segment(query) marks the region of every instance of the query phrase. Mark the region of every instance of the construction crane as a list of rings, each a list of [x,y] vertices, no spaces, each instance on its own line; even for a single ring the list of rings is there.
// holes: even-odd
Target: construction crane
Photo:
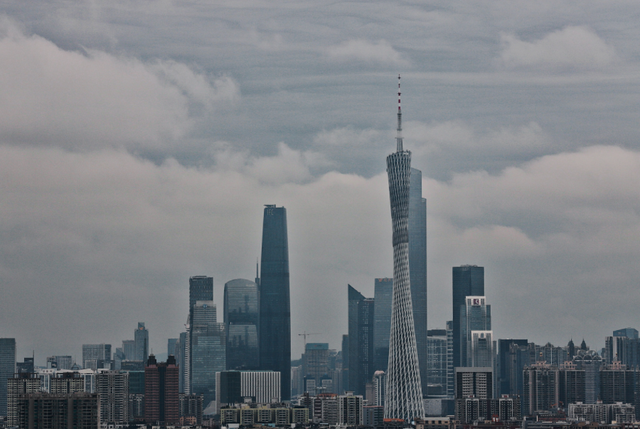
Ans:
[[[299,333],[298,336],[302,336],[304,340],[304,350],[306,351],[307,336],[314,335],[318,335],[321,333],[308,333],[305,331],[302,332],[304,333]]]

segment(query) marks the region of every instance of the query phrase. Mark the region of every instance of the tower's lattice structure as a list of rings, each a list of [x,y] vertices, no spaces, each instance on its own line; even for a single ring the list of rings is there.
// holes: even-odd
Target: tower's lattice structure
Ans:
[[[394,268],[391,329],[390,334],[389,353],[384,418],[399,418],[408,422],[416,418],[421,418],[425,415],[423,406],[420,374],[412,306],[409,266],[409,243],[408,226],[411,152],[404,150],[401,124],[400,77],[398,75],[398,108],[397,151],[387,156],[387,164],[393,232]]]

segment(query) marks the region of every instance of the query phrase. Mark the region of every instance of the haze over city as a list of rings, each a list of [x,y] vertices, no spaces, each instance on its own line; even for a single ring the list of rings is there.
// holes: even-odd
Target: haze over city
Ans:
[[[183,332],[188,310],[188,277],[196,275],[214,276],[215,301],[221,309],[224,283],[235,278],[254,279],[260,248],[263,205],[276,204],[287,208],[290,261],[293,358],[303,350],[302,332],[318,332],[311,340],[339,349],[341,335],[347,332],[347,284],[372,297],[374,278],[393,276],[390,211],[385,156],[395,150],[396,77],[402,72],[404,146],[413,153],[412,166],[421,170],[427,203],[429,328],[442,328],[451,317],[451,267],[464,264],[485,266],[485,292],[492,306],[494,335],[565,345],[571,337],[599,350],[612,330],[637,324],[640,241],[640,132],[637,109],[640,78],[638,12],[636,2],[502,2],[452,5],[448,2],[297,2],[90,1],[77,3],[54,0],[33,4],[5,1],[0,22],[0,208],[0,337],[16,337],[19,358],[35,354],[38,365],[49,355],[72,354],[79,358],[82,343],[118,343],[131,336],[138,322],[146,322],[153,351],[165,352],[167,339]]]

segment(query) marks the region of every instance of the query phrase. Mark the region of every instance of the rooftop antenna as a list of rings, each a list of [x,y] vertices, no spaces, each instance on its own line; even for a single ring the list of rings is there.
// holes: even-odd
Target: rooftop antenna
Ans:
[[[397,138],[396,136],[397,144],[397,151],[402,153],[403,149],[403,142],[401,122],[402,121],[401,102],[401,77],[399,73],[398,78],[398,102],[397,125]]]

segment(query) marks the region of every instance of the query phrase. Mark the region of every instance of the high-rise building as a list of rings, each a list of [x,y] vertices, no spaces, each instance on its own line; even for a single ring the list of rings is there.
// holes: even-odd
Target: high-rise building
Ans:
[[[83,376],[77,372],[66,371],[62,371],[58,372],[53,376],[49,378],[49,387],[48,392],[54,394],[67,394],[79,392],[84,392],[85,380]]]
[[[194,307],[198,301],[213,301],[213,278],[206,276],[193,276],[189,278],[189,310],[187,324],[187,330],[183,346],[184,356],[183,354],[184,364],[181,369],[182,391],[187,394],[193,393],[191,384],[192,380],[192,354],[193,332],[192,328]]]
[[[179,371],[174,356],[169,356],[166,363],[158,363],[153,355],[149,355],[148,364],[145,370],[145,421],[148,423],[163,422],[166,424],[177,424],[179,421],[179,394],[178,390],[179,378]]]
[[[471,265],[466,265],[458,267],[453,267],[452,271],[453,309],[453,367],[460,367],[466,365],[465,353],[461,347],[463,335],[461,323],[461,316],[466,300],[466,296],[484,296],[484,267],[480,267]]]
[[[428,331],[427,344],[428,348],[427,375],[427,380],[429,388],[429,395],[447,395],[447,333],[446,329],[432,329]]]
[[[363,395],[355,395],[349,391],[345,395],[340,395],[338,398],[338,424],[348,426],[363,426]]]
[[[391,321],[393,290],[393,278],[376,278],[374,281],[374,323],[373,332],[374,338],[373,342],[374,354],[374,370],[387,371],[389,354],[389,338],[391,327]]]
[[[70,369],[74,364],[72,356],[51,356],[47,358],[47,368],[55,368],[59,370],[63,370]]]
[[[259,314],[258,307],[258,288],[256,282],[243,279],[237,279],[226,282],[224,290],[224,321],[227,339],[227,345],[226,349],[227,355],[227,369],[237,369],[254,370],[259,368],[258,333]]]
[[[522,372],[525,365],[529,365],[528,352],[526,355],[527,358],[525,362],[516,356],[518,348],[528,349],[528,340],[524,339],[498,339],[498,360],[497,389],[499,395],[518,395],[522,396]],[[521,361],[521,365],[518,367],[517,363]]]
[[[126,360],[135,360],[136,354],[136,345],[135,340],[123,340],[122,343],[122,347],[124,355]]]
[[[217,318],[216,307],[212,301],[196,301],[192,313],[190,357],[191,355],[191,389],[190,393],[200,394],[204,396],[205,409],[211,401],[215,400],[215,373],[226,369],[226,343],[224,329],[224,324],[216,322]]]
[[[39,392],[26,394],[19,399],[17,405],[18,427],[28,429],[50,428],[55,429],[95,429],[100,427],[99,418],[98,394],[79,392],[68,394],[54,394]]]
[[[260,305],[259,341],[260,361],[260,369],[265,370],[277,371],[281,373],[281,394],[283,400],[289,400],[291,392],[290,376],[291,364],[290,292],[286,208],[273,205],[266,205],[264,210],[261,261],[260,290],[259,288]]]
[[[146,363],[149,353],[149,332],[145,327],[145,323],[141,322],[138,322],[138,327],[134,332],[135,352],[135,356],[134,360],[140,360]]]
[[[481,399],[491,399],[493,396],[493,369],[489,367],[484,368],[478,367],[456,367],[455,372],[456,377],[455,384],[455,399],[461,399],[472,396]]]
[[[217,398],[218,408],[225,405],[243,403],[247,398],[251,403],[262,404],[277,403],[281,401],[281,396],[280,387],[281,383],[280,378],[281,374],[274,371],[223,371],[216,374],[216,379],[217,389],[219,393]]]
[[[446,324],[447,348],[447,392],[446,394],[448,398],[454,398],[455,375],[453,361],[453,321],[447,321]]]
[[[373,299],[367,299],[363,295],[350,285],[348,285],[348,315],[349,331],[348,335],[349,341],[349,390],[354,392],[358,395],[364,395],[366,383],[371,381],[375,369],[373,365],[373,360],[374,306],[375,304]]]
[[[414,325],[422,386],[422,395],[427,396],[427,265],[427,233],[426,229],[427,223],[426,216],[427,210],[426,199],[422,197],[422,171],[411,167],[410,177],[408,230],[409,242],[409,269]]]
[[[323,377],[328,377],[329,369],[329,347],[328,343],[307,343],[305,346],[305,351],[303,357],[303,376],[315,380],[316,386],[321,386]],[[335,392],[326,392],[330,394]]]
[[[15,338],[0,338],[0,415],[7,416],[7,380],[13,377],[16,371],[16,343]]]
[[[385,408],[385,418],[401,418],[408,422],[416,418],[421,418],[425,416],[422,398],[422,389],[414,323],[409,261],[409,208],[411,173],[411,152],[403,150],[403,140],[401,130],[400,82],[398,84],[399,106],[398,104],[397,151],[387,156],[387,169],[389,185],[391,213],[393,229],[393,243],[394,265],[392,310]]]
[[[129,408],[128,404],[129,396],[129,373],[125,372],[106,370],[108,371],[98,371],[96,378],[96,390],[98,394],[100,405],[100,422],[105,423],[127,424],[129,420]]]
[[[40,391],[41,384],[40,379],[37,374],[31,373],[15,373],[12,377],[5,381],[7,384],[7,389],[4,391],[7,396],[7,425],[10,427],[19,425],[18,412],[18,401],[21,395],[32,393]]]
[[[544,410],[548,410],[554,406],[554,404],[558,404],[560,399],[560,374],[557,367],[542,363],[536,363],[524,369],[523,376],[524,391],[523,402],[523,415],[533,415],[535,411]]]
[[[83,362],[83,367],[96,371],[99,368],[110,368],[111,360],[111,344],[82,344]]]

